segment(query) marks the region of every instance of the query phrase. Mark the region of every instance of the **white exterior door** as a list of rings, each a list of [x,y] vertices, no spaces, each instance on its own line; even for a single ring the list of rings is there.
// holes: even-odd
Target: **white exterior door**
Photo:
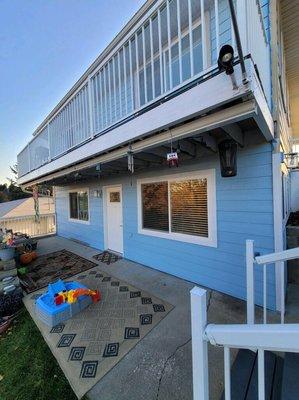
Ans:
[[[111,187],[107,187],[106,190],[106,244],[107,248],[111,250],[119,253],[123,253],[123,226],[122,203],[122,190],[121,186],[115,186]]]

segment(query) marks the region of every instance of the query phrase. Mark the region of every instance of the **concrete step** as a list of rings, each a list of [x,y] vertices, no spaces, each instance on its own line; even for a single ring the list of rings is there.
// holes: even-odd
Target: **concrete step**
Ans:
[[[248,389],[249,384],[254,367],[256,358],[256,353],[249,350],[245,350],[241,349],[238,353],[231,370],[231,400],[245,400]],[[221,397],[221,400],[225,400],[224,392]]]
[[[299,353],[285,353],[285,357],[283,371],[282,381],[281,400],[294,400],[299,398]]]
[[[257,354],[249,350],[239,350],[231,371],[231,400],[258,400],[258,367]],[[281,400],[281,390],[284,359],[271,352],[265,352],[265,400]],[[223,391],[221,398],[221,400],[225,400],[224,393]]]
[[[265,400],[271,400],[273,381],[275,369],[276,360],[276,356],[274,353],[266,351],[265,354]],[[246,400],[254,400],[258,399],[258,363],[256,358],[254,366],[253,371],[249,384]]]

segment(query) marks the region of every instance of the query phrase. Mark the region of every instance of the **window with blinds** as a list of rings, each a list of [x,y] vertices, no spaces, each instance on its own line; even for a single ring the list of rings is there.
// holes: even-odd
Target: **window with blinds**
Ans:
[[[69,193],[69,202],[70,218],[73,219],[81,221],[87,221],[89,220],[88,199],[88,192],[86,191],[80,191],[76,192],[73,192]]]
[[[176,233],[195,236],[208,237],[208,207],[207,184],[207,179],[192,179],[185,180],[158,182],[149,183],[141,185],[142,199],[142,228],[145,229],[155,230],[163,232]]]

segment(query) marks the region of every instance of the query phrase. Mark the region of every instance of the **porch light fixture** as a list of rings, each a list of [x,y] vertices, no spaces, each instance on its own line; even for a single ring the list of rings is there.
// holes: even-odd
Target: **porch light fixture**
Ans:
[[[221,174],[222,177],[232,177],[237,175],[237,144],[234,140],[230,139],[227,139],[219,143],[218,147],[220,160]]]
[[[287,168],[291,169],[295,169],[299,168],[299,154],[295,152],[291,152],[293,153],[288,153],[284,154],[284,157],[286,162]]]

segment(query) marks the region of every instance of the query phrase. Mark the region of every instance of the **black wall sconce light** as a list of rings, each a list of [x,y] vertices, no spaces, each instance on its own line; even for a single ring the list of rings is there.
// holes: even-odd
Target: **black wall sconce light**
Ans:
[[[232,177],[237,175],[237,149],[238,145],[237,144],[234,140],[230,139],[225,139],[227,140],[224,140],[218,144],[220,162],[221,172],[221,176],[224,177]]]
[[[225,71],[225,73],[231,77],[232,85],[233,85],[233,89],[237,89],[238,88],[235,77],[234,72],[233,62],[234,60],[234,50],[232,46],[228,45],[223,45],[225,46],[222,46],[219,52],[218,63],[218,67],[220,71]]]
[[[225,45],[223,46],[222,46],[219,52],[218,62],[218,66],[220,71],[225,71],[227,75],[229,75],[233,74],[234,70],[233,65],[234,55],[234,51],[231,45]]]

